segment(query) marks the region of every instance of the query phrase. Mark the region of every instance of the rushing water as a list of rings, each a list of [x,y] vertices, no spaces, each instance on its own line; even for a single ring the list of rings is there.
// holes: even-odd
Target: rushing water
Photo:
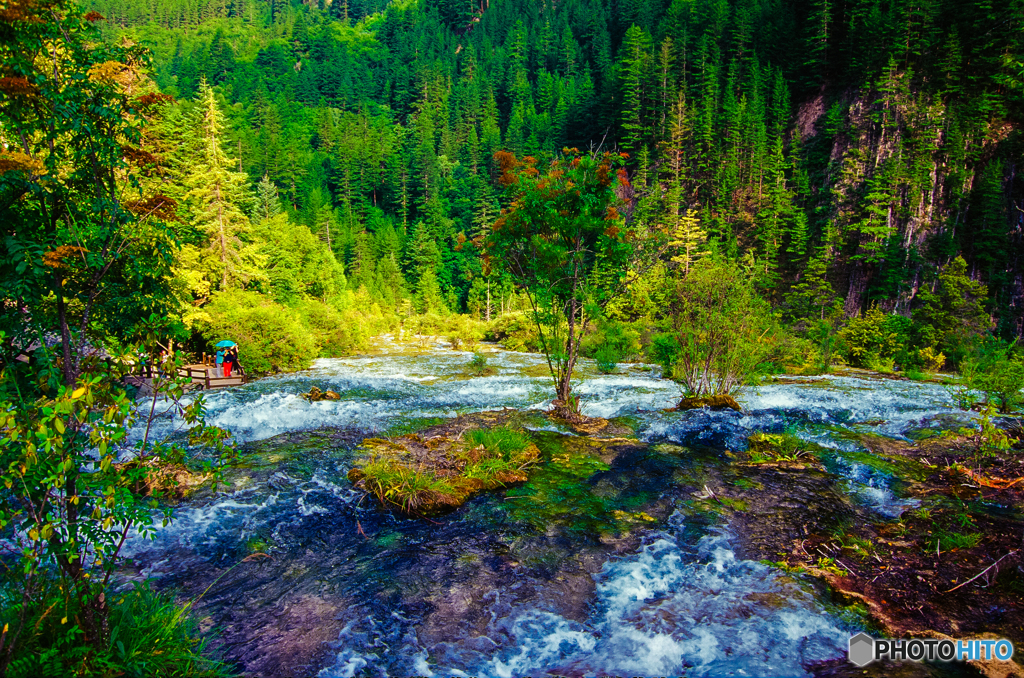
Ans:
[[[546,672],[562,675],[807,675],[818,662],[843,657],[854,624],[817,598],[810,587],[777,569],[738,556],[741,533],[687,508],[702,467],[721,463],[721,450],[743,450],[751,432],[786,430],[836,452],[826,462],[855,506],[892,518],[914,503],[900,497],[891,477],[857,460],[856,432],[903,438],[920,429],[959,418],[945,390],[933,384],[843,377],[784,379],[740,393],[745,412],[664,412],[679,400],[679,388],[645,365],[621,365],[616,375],[599,375],[585,364],[576,388],[589,416],[627,417],[641,441],[602,451],[600,459],[583,450],[559,476],[554,462],[524,489],[478,497],[458,511],[434,522],[397,518],[368,501],[347,482],[355,437],[332,434],[334,430],[385,431],[412,420],[510,408],[541,411],[549,407],[552,389],[540,356],[486,349],[493,376],[470,377],[466,370],[472,354],[435,347],[421,352],[386,343],[378,356],[317,360],[312,369],[206,395],[209,422],[231,429],[255,460],[248,471],[233,474],[228,490],[183,504],[154,540],[131,539],[124,550],[134,561],[135,575],[158,578],[194,597],[208,587],[201,609],[223,628],[226,651],[255,675],[416,675],[519,676]],[[642,509],[657,518],[647,526],[625,528],[611,518]],[[313,386],[337,391],[342,400],[309,403],[299,395]],[[558,431],[537,434],[543,450],[560,449],[574,438]],[[181,422],[167,411],[156,421],[156,434],[174,434]],[[255,550],[271,557],[230,569]],[[527,423],[538,430],[557,429],[538,416]]]

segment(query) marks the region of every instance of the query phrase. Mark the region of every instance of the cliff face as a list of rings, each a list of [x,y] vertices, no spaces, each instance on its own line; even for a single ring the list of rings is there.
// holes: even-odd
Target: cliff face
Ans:
[[[820,240],[836,291],[846,296],[846,313],[853,315],[875,303],[886,311],[909,314],[920,287],[934,284],[935,272],[960,253],[969,261],[971,277],[988,285],[995,320],[1004,335],[1020,336],[1024,325],[1024,184],[1018,176],[1024,137],[1018,124],[996,115],[982,116],[961,98],[928,93],[909,71],[899,71],[892,64],[874,84],[832,95],[817,94],[797,106],[796,127],[807,149],[807,162],[812,178],[812,198]]]

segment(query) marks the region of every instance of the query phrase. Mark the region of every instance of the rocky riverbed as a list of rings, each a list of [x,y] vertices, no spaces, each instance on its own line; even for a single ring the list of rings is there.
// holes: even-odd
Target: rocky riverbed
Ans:
[[[779,379],[737,394],[743,409],[670,411],[679,401],[679,390],[648,365],[624,365],[605,376],[584,363],[577,385],[587,415],[609,419],[611,424],[587,436],[548,418],[551,380],[539,375],[542,357],[485,348],[488,372],[474,377],[471,353],[384,343],[373,356],[318,361],[312,369],[208,395],[209,419],[232,430],[241,445],[240,465],[225,472],[226,487],[199,490],[174,507],[175,520],[150,540],[132,539],[125,578],[151,577],[194,603],[206,628],[217,629],[222,654],[252,676],[459,675],[855,675],[845,658],[847,638],[858,631],[967,637],[987,632],[1024,642],[1018,550],[1022,537],[1020,449],[979,456],[978,414],[958,411],[943,385],[858,375]],[[363,440],[417,432],[424,441],[500,425],[527,432],[540,454],[526,481],[478,494],[449,513],[413,518],[382,506],[348,480]],[[313,387],[338,393],[339,400],[311,402],[301,396]],[[941,675],[944,666],[900,665],[908,675]],[[1020,431],[1013,419],[996,421],[1019,448]],[[170,413],[157,420],[159,432],[172,435],[178,423]],[[967,581],[1002,558],[987,574]]]

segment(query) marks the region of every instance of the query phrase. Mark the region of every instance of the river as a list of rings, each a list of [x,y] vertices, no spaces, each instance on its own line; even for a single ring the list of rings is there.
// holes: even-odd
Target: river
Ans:
[[[201,493],[175,507],[172,523],[158,527],[154,541],[135,537],[126,544],[128,578],[150,577],[196,601],[205,628],[217,627],[224,654],[251,675],[340,676],[719,675],[802,676],[845,657],[848,637],[862,628],[857,615],[832,604],[813,583],[767,563],[773,538],[760,538],[741,512],[707,510],[707,491],[724,482],[754,484],[738,476],[731,463],[752,433],[785,431],[830,450],[812,485],[793,490],[779,520],[807,511],[827,519],[894,518],[916,504],[900,492],[900,481],[864,460],[861,433],[902,439],[924,428],[960,426],[970,415],[956,410],[945,388],[934,384],[847,376],[781,377],[738,394],[744,412],[668,412],[681,394],[650,365],[624,365],[605,376],[584,360],[576,387],[587,415],[608,418],[633,433],[602,444],[577,435],[543,417],[553,393],[540,356],[482,347],[494,374],[474,378],[466,370],[473,353],[383,340],[371,355],[315,361],[313,368],[206,395],[209,422],[232,430],[246,461],[217,493]],[[429,520],[398,517],[354,489],[346,477],[358,443],[364,436],[395,434],[459,416],[515,409],[517,423],[531,431],[545,461],[526,485],[476,497],[451,514]],[[300,396],[313,386],[337,391],[341,400],[310,403]],[[155,421],[155,433],[172,436],[181,422],[168,412]],[[786,487],[768,485],[762,493],[786,493]]]

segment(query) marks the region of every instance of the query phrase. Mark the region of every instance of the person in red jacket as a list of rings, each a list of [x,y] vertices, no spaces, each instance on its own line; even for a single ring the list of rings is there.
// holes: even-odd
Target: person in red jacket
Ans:
[[[231,377],[232,369],[238,366],[237,346],[233,346],[225,351],[224,360],[224,377]]]

